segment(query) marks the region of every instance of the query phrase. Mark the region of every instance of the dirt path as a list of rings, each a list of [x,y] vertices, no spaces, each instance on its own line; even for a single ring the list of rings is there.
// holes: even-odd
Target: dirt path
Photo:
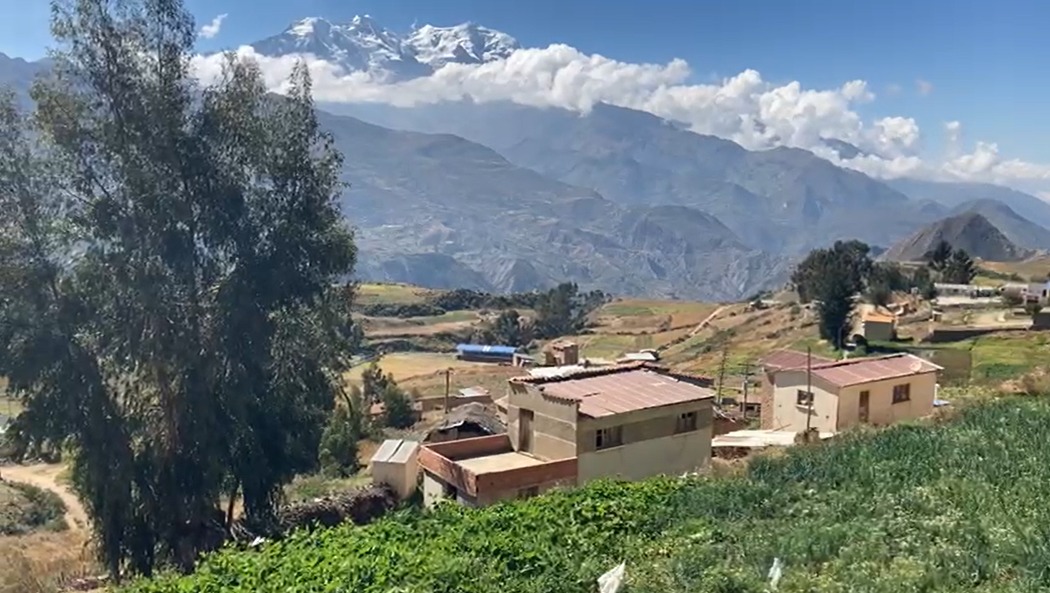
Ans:
[[[722,305],[715,310],[695,327],[690,332],[688,337],[692,337],[701,331],[712,321],[728,307],[728,305]]]
[[[6,480],[25,483],[54,492],[62,500],[66,507],[66,519],[70,529],[76,531],[87,530],[90,524],[83,505],[70,488],[58,481],[59,474],[65,469],[65,465],[55,464],[35,464],[33,465],[10,465],[0,466],[0,477]]]

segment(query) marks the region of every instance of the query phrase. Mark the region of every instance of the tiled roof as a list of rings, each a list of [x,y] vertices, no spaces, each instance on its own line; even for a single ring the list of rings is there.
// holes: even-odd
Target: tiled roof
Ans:
[[[598,374],[581,375],[543,383],[540,389],[546,396],[566,401],[579,401],[579,413],[594,418],[700,400],[714,398],[714,392],[710,389],[677,379],[667,374],[641,366]]]
[[[850,359],[814,366],[811,370],[812,374],[838,387],[842,387],[927,373],[942,370],[943,368],[914,355],[902,353],[879,357]]]
[[[804,368],[807,364],[807,353],[788,349],[774,351],[761,360],[762,366],[770,370],[780,370],[792,368]],[[814,365],[830,363],[835,361],[827,358],[815,355],[810,355],[810,364]]]

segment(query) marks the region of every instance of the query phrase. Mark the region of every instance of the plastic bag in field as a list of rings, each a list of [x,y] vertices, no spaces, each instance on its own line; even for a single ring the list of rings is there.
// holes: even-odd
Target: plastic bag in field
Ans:
[[[770,569],[768,574],[770,589],[772,591],[776,591],[780,578],[781,580],[783,566],[780,559],[776,557]]]
[[[605,573],[598,577],[597,581],[599,586],[599,593],[617,593],[621,586],[625,575],[625,562],[622,562]]]

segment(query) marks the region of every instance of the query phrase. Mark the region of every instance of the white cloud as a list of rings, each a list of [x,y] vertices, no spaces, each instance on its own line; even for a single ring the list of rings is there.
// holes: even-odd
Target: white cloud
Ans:
[[[930,82],[919,78],[916,82],[916,88],[918,93],[923,96],[927,96],[931,94],[934,89],[934,85]]]
[[[220,33],[222,25],[228,15],[224,13],[217,16],[209,23],[202,26],[199,32],[199,36],[206,39],[210,39],[215,37]]]
[[[584,53],[560,43],[543,49],[521,49],[504,60],[478,65],[449,64],[430,76],[397,83],[384,83],[360,72],[348,73],[336,65],[308,56],[304,57],[312,73],[315,96],[319,101],[355,103],[369,102],[411,106],[470,97],[476,101],[510,101],[533,106],[553,106],[585,112],[600,102],[642,110],[691,125],[692,130],[733,140],[752,150],[788,146],[808,149],[838,164],[879,177],[917,176],[926,178],[984,181],[1006,184],[1027,191],[1050,190],[1050,165],[1039,165],[1002,157],[996,144],[978,141],[969,152],[962,146],[960,122],[945,123],[947,149],[942,159],[923,160],[923,135],[917,120],[899,115],[865,121],[855,107],[877,99],[864,80],[852,80],[834,89],[806,89],[797,81],[779,85],[765,80],[757,70],[748,70],[713,83],[689,84],[691,72],[687,62],[675,59],[665,64],[632,64]],[[240,47],[237,54],[257,60],[269,88],[281,92],[299,57],[290,56],[273,58],[258,55],[249,47]],[[834,138],[859,146],[867,155],[844,162],[821,139]],[[221,72],[222,56],[197,56],[193,62],[201,79],[211,80]]]

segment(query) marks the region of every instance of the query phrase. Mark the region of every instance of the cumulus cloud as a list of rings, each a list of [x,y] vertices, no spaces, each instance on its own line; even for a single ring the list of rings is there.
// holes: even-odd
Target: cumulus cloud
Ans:
[[[663,64],[635,64],[583,53],[567,45],[557,44],[541,49],[520,49],[503,60],[477,65],[450,64],[425,77],[390,84],[362,72],[344,72],[338,65],[310,56],[265,57],[246,46],[235,51],[239,56],[257,60],[269,88],[282,93],[294,66],[303,59],[312,73],[315,98],[323,102],[381,103],[407,107],[469,97],[476,102],[509,101],[531,106],[556,107],[586,112],[600,102],[641,110],[689,125],[693,131],[731,139],[752,150],[786,146],[805,148],[840,165],[885,178],[912,176],[934,179],[979,180],[1006,184],[1030,191],[1040,191],[1031,184],[1050,181],[1050,167],[1002,157],[995,143],[979,142],[967,153],[962,144],[960,122],[945,123],[947,151],[938,161],[923,160],[923,134],[915,118],[893,115],[872,120],[863,119],[856,108],[877,98],[864,80],[848,81],[834,89],[808,89],[796,81],[779,84],[765,80],[758,71],[750,69],[712,83],[690,83],[692,73],[686,61],[676,59]],[[197,75],[210,81],[222,73],[222,56],[213,55],[194,58]],[[845,162],[823,141],[831,137],[857,146],[863,154]],[[920,80],[919,88],[930,92],[933,86]]]
[[[217,16],[209,23],[202,26],[199,32],[199,36],[206,39],[210,39],[215,37],[220,33],[222,25],[228,15],[224,13]]]
[[[918,93],[923,96],[927,96],[931,94],[934,89],[934,85],[930,82],[919,78],[916,82],[916,88]]]

